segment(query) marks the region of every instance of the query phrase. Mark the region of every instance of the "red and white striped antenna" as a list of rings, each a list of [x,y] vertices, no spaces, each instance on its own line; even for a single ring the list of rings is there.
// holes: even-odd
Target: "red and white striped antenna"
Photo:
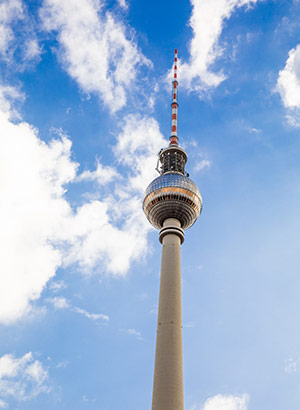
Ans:
[[[177,111],[178,107],[177,96],[177,87],[178,89],[177,71],[178,53],[177,49],[175,49],[174,70],[174,72],[172,84],[172,105],[171,103],[172,111],[171,133],[170,141],[170,145],[178,145],[177,128]]]

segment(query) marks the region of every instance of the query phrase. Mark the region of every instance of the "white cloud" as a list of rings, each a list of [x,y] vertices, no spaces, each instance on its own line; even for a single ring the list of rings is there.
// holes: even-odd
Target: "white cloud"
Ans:
[[[17,88],[7,85],[1,84],[0,82],[0,110],[5,113],[11,118],[14,117],[18,118],[19,114],[13,109],[13,101],[15,104],[16,100],[24,100],[24,96]]]
[[[285,115],[286,123],[289,125],[293,127],[299,127],[300,125],[300,110],[296,109],[292,109],[294,110],[289,110],[290,113]]]
[[[65,196],[66,186],[71,183],[78,183],[76,175],[78,164],[71,160],[71,140],[61,133],[60,137],[45,144],[39,137],[37,130],[24,122],[12,123],[7,112],[0,112],[0,176],[0,193],[3,200],[0,205],[0,323],[11,323],[26,314],[34,312],[33,302],[39,298],[48,281],[55,276],[57,269],[63,265],[77,264],[83,273],[99,272],[115,275],[125,275],[133,261],[140,260],[147,252],[147,233],[151,228],[143,214],[141,207],[142,195],[145,188],[155,175],[156,152],[167,143],[161,135],[157,122],[151,118],[131,115],[124,119],[123,128],[118,136],[114,151],[124,178],[113,179],[110,175],[117,175],[117,171],[101,165],[97,170],[86,174],[102,185],[100,170],[104,170],[104,177],[109,187],[107,195],[100,200],[92,200],[73,210]],[[56,298],[56,305],[67,303],[62,298]]]
[[[96,401],[96,400],[94,397],[93,399],[89,398],[85,395],[83,395],[81,401],[86,403],[90,402],[88,403],[95,403]]]
[[[289,51],[288,58],[285,65],[284,69],[279,72],[278,80],[277,81],[276,90],[280,95],[284,105],[289,111],[289,113],[286,117],[288,123],[293,126],[300,126],[299,116],[300,116],[299,109],[300,111],[300,43],[297,46]]]
[[[24,18],[24,13],[22,3],[20,0],[8,0],[1,3],[0,6],[0,53],[4,56],[9,53],[9,49],[11,44],[14,39],[14,34],[13,30],[11,26],[14,21],[20,20]]]
[[[4,408],[8,407],[8,405],[4,400],[0,399],[0,408]]]
[[[275,34],[282,35],[283,33],[292,36],[294,33],[297,28],[298,30],[299,24],[299,22],[295,19],[291,19],[284,15],[274,31]],[[297,0],[293,2],[300,2]]]
[[[80,174],[77,178],[78,181],[95,181],[100,185],[105,185],[120,176],[116,170],[116,169],[110,166],[103,166],[98,159],[97,163],[97,167],[95,171],[93,171],[87,170]]]
[[[101,313],[91,313],[81,308],[74,306],[72,306],[68,300],[66,298],[62,297],[55,297],[51,298],[48,298],[47,301],[53,305],[55,309],[68,309],[74,312],[82,315],[92,320],[98,320],[100,319],[105,321],[109,321],[109,316]]]
[[[54,367],[59,368],[65,368],[69,365],[69,361],[63,361],[61,362],[60,362]]]
[[[155,119],[150,117],[137,115],[129,115],[122,121],[124,122],[123,131],[119,134],[117,143],[114,149],[116,157],[122,165],[124,164],[131,168],[131,175],[128,181],[131,189],[135,189],[140,192],[144,192],[145,188],[157,174],[154,169],[154,167],[157,161],[157,156],[159,149],[167,145],[167,141],[162,135],[159,129],[159,125]]]
[[[233,395],[223,395],[219,394],[206,400],[201,410],[247,410],[248,406],[249,396],[245,394],[241,396]],[[194,405],[191,410],[200,410],[199,406]]]
[[[188,63],[179,64],[178,68],[179,72],[180,83],[185,86],[190,90],[199,93],[200,95],[208,89],[217,87],[227,76],[222,72],[213,72],[211,69],[216,60],[223,55],[224,50],[219,43],[219,39],[222,32],[225,20],[229,19],[233,12],[238,8],[254,4],[259,0],[190,0],[193,8],[191,17],[189,23],[193,31],[193,37],[191,41],[189,49],[190,53],[190,59]]]
[[[3,199],[0,204],[0,254],[0,322],[8,322],[19,317],[25,312],[29,310],[28,302],[38,298],[47,281],[54,275],[56,270],[61,263],[61,253],[49,241],[57,236],[57,230],[61,223],[71,212],[69,205],[63,197],[65,192],[63,186],[74,178],[77,165],[69,160],[71,143],[66,137],[59,140],[53,140],[47,145],[37,137],[37,131],[25,123],[14,124],[9,121],[7,114],[0,113],[0,157],[1,169],[0,192]]]
[[[65,236],[60,231],[60,227],[72,215],[70,206],[64,198],[65,190],[63,186],[75,177],[77,164],[70,160],[71,141],[64,137],[60,140],[53,140],[47,145],[38,138],[37,131],[25,123],[14,124],[10,122],[7,114],[0,112],[0,156],[1,170],[0,189],[2,200],[0,206],[0,220],[1,224],[0,237],[0,301],[0,321],[6,323],[13,321],[30,311],[30,301],[37,299],[49,279],[54,276],[57,268],[61,265],[62,253],[53,245],[54,240],[62,240]]]
[[[31,399],[42,393],[46,393],[50,392],[51,388],[49,384],[49,378],[48,371],[45,369],[40,361],[34,359],[33,354],[30,352],[19,358],[15,358],[15,356],[11,354],[6,354],[0,358],[0,407],[5,407],[6,403],[5,400],[14,399],[19,401]]]
[[[157,158],[156,154],[166,142],[160,132],[158,124],[153,118],[130,115],[123,119],[123,129],[118,136],[114,152],[122,171],[123,179],[115,181],[114,187],[111,187],[111,194],[101,202],[93,201],[84,205],[78,210],[75,223],[72,227],[76,230],[76,239],[72,244],[72,248],[66,260],[67,263],[78,262],[81,267],[89,270],[101,262],[105,263],[109,271],[117,275],[124,274],[129,268],[131,263],[146,253],[147,245],[146,236],[150,226],[143,214],[141,207],[142,195],[147,185],[157,175],[154,169]]]
[[[259,134],[261,133],[261,129],[259,129],[252,127],[253,128],[249,128],[249,131],[250,133]]]
[[[134,336],[138,339],[136,340],[142,341],[144,340],[142,336],[141,332],[140,332],[135,329],[132,328],[128,329],[122,329],[121,331],[125,332],[130,335]]]
[[[31,19],[28,14],[27,9],[22,0],[6,0],[0,4],[0,54],[6,62],[10,62],[14,61],[15,65],[19,69],[27,63],[37,59],[41,52],[36,35],[36,34],[32,28],[33,25]],[[17,49],[19,51],[18,58],[14,59],[14,55]]]
[[[36,58],[40,56],[41,52],[41,49],[39,44],[37,38],[29,38],[26,43],[26,47],[24,51],[24,59],[27,61],[35,60]]]
[[[60,280],[59,281],[55,281],[51,283],[50,284],[49,288],[55,293],[58,292],[63,289],[67,288],[67,286],[64,281]]]
[[[109,321],[109,316],[104,314],[95,313],[91,313],[85,310],[78,307],[74,307],[72,310],[75,312],[80,314],[88,318],[88,319],[95,320],[101,319],[105,321]]]
[[[43,6],[40,13],[44,29],[50,31],[56,31],[59,44],[59,54],[65,68],[71,77],[75,79],[83,91],[87,93],[96,93],[102,98],[104,102],[113,112],[118,110],[126,104],[126,94],[136,77],[138,65],[150,65],[150,63],[138,49],[133,37],[126,34],[125,26],[109,12],[104,14],[102,1],[92,0],[72,0],[65,2],[58,0],[44,0]],[[77,46],[84,43],[84,47]]]
[[[70,306],[69,302],[66,298],[62,297],[55,297],[51,298],[48,298],[47,301],[51,303],[54,307],[56,309],[66,309],[70,308]]]
[[[209,160],[204,159],[202,160],[197,161],[197,163],[194,168],[194,171],[197,172],[198,172],[206,168],[210,168],[211,166],[211,161]]]
[[[125,10],[128,10],[129,7],[127,1],[125,0],[118,0],[118,2],[119,6]]]
[[[115,275],[124,275],[128,270],[132,261],[136,260],[145,252],[146,246],[146,224],[140,209],[140,198],[138,197],[120,199],[113,195],[112,197],[107,199],[108,203],[101,202],[96,200],[85,204],[79,209],[70,227],[69,241],[70,247],[65,259],[65,264],[78,263],[83,271],[90,273],[97,267],[100,271],[104,268],[111,273]],[[100,270],[101,263],[103,266]]]

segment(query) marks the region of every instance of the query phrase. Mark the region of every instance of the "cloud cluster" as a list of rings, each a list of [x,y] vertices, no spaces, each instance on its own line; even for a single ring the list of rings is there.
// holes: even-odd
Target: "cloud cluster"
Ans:
[[[14,39],[14,33],[12,27],[13,23],[24,18],[24,13],[22,4],[21,0],[8,0],[0,4],[0,51],[1,55],[5,57],[9,53],[9,49]]]
[[[179,65],[180,83],[191,91],[201,94],[209,89],[217,87],[227,76],[222,72],[213,72],[211,68],[217,59],[225,52],[218,42],[226,19],[229,19],[233,12],[238,8],[255,4],[259,0],[217,0],[213,1],[209,0],[190,0],[193,8],[189,24],[193,31],[193,37],[191,41],[189,49],[190,53],[190,61]]]
[[[54,276],[59,267],[77,264],[82,272],[90,273],[97,272],[124,276],[133,261],[138,260],[147,253],[147,234],[150,228],[142,212],[141,205],[142,192],[147,184],[154,176],[155,154],[165,143],[155,119],[132,116],[125,118],[123,127],[117,139],[114,151],[122,173],[122,178],[115,169],[98,164],[96,171],[87,171],[78,178],[77,172],[78,164],[71,159],[71,141],[65,134],[46,143],[39,138],[37,130],[24,122],[14,123],[10,121],[8,113],[0,112],[0,155],[1,173],[0,188],[1,196],[6,199],[0,203],[0,323],[11,323],[32,309],[32,301],[37,300],[50,278]],[[69,183],[82,183],[86,180],[93,180],[100,188],[104,183],[109,187],[107,195],[96,199],[90,200],[73,210],[65,195]]]
[[[16,88],[9,85],[5,85],[0,83],[0,110],[7,115],[12,118],[13,117],[19,117],[19,115],[16,110],[14,110],[13,106],[17,99],[18,100],[23,100],[24,98],[23,94]]]
[[[0,408],[4,408],[8,406],[7,400],[13,399],[18,401],[22,401],[31,399],[42,393],[48,393],[51,389],[49,382],[49,377],[48,372],[40,361],[34,359],[33,355],[30,351],[22,357],[18,358],[11,354],[7,354],[1,357],[0,358]]]
[[[109,12],[103,13],[103,1],[93,0],[71,0],[67,1],[53,0],[44,0],[40,13],[44,30],[57,32],[57,37],[59,44],[59,55],[64,67],[71,77],[75,79],[84,92],[98,94],[113,113],[124,106],[126,102],[126,93],[136,78],[138,66],[143,65],[149,65],[150,63],[139,50],[133,38],[128,36],[124,25]],[[120,3],[126,5],[124,1]]]
[[[249,396],[245,394],[245,395],[241,396],[225,395],[217,395],[213,397],[208,399],[205,404],[203,410],[247,410],[248,406],[247,407]]]
[[[249,396],[245,394],[241,396],[233,395],[223,395],[219,394],[206,400],[204,406],[200,410],[247,410],[248,406]],[[197,406],[193,406],[191,410],[197,410],[198,408]]]
[[[61,263],[61,253],[50,242],[57,234],[56,229],[60,226],[63,219],[70,214],[70,208],[64,197],[64,190],[63,186],[74,178],[77,165],[69,160],[71,144],[68,139],[54,140],[48,145],[44,143],[38,138],[37,131],[25,123],[15,124],[9,121],[8,114],[0,112],[0,154],[1,172],[0,189],[2,200],[0,204],[0,254],[0,322],[8,322],[21,316],[28,308],[28,301],[38,298],[47,281],[54,275],[56,270]]]
[[[154,119],[137,115],[129,115],[122,120],[122,128],[113,151],[119,164],[119,168],[122,175],[115,179],[110,187],[110,194],[101,201],[92,201],[83,205],[78,211],[76,217],[78,223],[74,225],[77,229],[76,240],[72,240],[72,246],[65,262],[70,263],[78,262],[82,268],[92,268],[100,263],[104,263],[109,271],[114,274],[124,274],[129,268],[132,261],[137,260],[144,254],[147,247],[146,236],[150,226],[142,213],[141,204],[142,195],[147,185],[155,176],[154,166],[156,159],[156,154],[166,143],[159,129],[158,123]],[[95,172],[87,174],[90,179],[94,179],[102,184],[102,179],[98,174],[99,166]],[[110,172],[104,175],[113,175],[110,167]]]
[[[15,66],[19,68],[29,62],[38,58],[40,54],[40,49],[35,32],[32,28],[32,23],[27,11],[27,8],[21,0],[8,0],[0,3],[0,54],[3,60],[7,62],[11,62],[14,60]],[[19,51],[18,60],[13,58],[17,49]]]
[[[300,44],[294,48],[289,51],[288,57],[285,66],[279,73],[276,87],[276,91],[280,94],[282,100],[285,107],[289,109],[289,113],[287,116],[287,120],[291,126],[299,126],[300,124],[299,114],[300,104]]]

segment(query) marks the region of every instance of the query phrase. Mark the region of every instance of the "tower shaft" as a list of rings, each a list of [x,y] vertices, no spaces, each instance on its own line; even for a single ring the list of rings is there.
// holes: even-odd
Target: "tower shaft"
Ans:
[[[152,410],[184,410],[183,389],[183,364],[182,341],[182,320],[181,297],[181,246],[184,236],[180,223],[177,219],[169,218],[164,221],[163,227],[160,232],[160,240],[163,246],[162,251],[159,303],[156,346],[154,378]]]
[[[153,389],[152,410],[184,410],[183,377],[182,321],[181,294],[181,245],[184,239],[184,231],[193,225],[201,213],[202,207],[202,198],[198,188],[185,171],[185,165],[187,161],[187,153],[178,145],[177,128],[177,92],[178,88],[177,71],[178,55],[176,49],[175,52],[172,104],[172,119],[170,143],[168,147],[160,150],[159,155],[160,168],[156,167],[161,175],[154,179],[147,187],[143,202],[143,209],[148,220],[155,228],[160,229],[159,238],[162,245],[162,252],[158,316]]]

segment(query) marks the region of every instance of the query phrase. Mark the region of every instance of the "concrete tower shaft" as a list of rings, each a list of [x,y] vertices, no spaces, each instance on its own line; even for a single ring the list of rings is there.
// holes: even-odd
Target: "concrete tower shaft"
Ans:
[[[152,410],[184,410],[183,381],[182,333],[181,287],[181,254],[180,249],[184,236],[178,220],[174,219],[166,219],[160,234],[160,239],[162,243],[162,253],[159,304],[157,330],[154,377],[152,407]]]

